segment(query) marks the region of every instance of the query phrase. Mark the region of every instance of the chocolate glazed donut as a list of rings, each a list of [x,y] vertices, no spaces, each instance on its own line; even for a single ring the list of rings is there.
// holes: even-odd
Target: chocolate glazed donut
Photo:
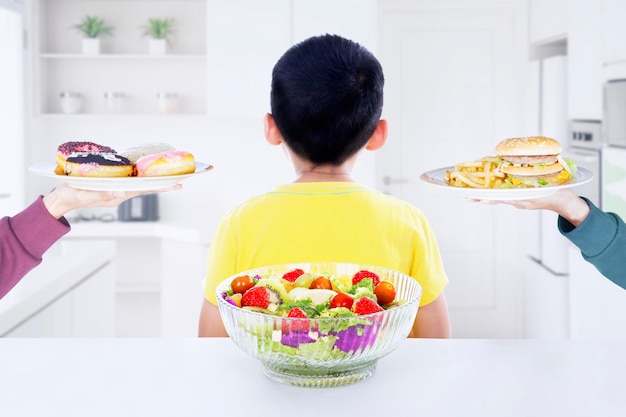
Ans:
[[[65,175],[85,177],[128,177],[133,175],[133,165],[130,160],[120,155],[112,153],[95,153],[84,152],[72,154],[68,157],[65,164]]]

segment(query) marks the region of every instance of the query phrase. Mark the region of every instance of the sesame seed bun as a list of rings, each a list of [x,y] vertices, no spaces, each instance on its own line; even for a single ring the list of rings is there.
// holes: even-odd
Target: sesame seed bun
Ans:
[[[540,136],[535,136],[531,137],[513,138],[503,140],[496,146],[495,151],[498,156],[528,156],[551,155],[558,155],[561,151],[561,144],[556,140],[551,138]]]

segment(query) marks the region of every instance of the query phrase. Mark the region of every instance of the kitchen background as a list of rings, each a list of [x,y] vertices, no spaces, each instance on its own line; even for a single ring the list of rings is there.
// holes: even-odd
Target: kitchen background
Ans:
[[[598,202],[626,217],[626,144],[623,136],[609,146],[605,120],[607,82],[626,78],[625,2],[617,0],[317,0],[0,0],[0,130],[7,157],[0,167],[0,215],[12,214],[59,183],[28,172],[28,166],[53,159],[57,145],[70,140],[88,140],[121,149],[145,142],[167,142],[194,153],[197,160],[215,165],[214,171],[183,181],[183,190],[158,195],[158,221],[101,221],[118,214],[115,209],[83,210],[69,215],[73,230],[44,257],[44,262],[0,302],[0,336],[100,336],[191,337],[195,336],[205,256],[212,233],[222,213],[245,199],[293,178],[281,149],[270,147],[263,139],[262,117],[269,109],[270,74],[273,64],[290,45],[314,34],[336,33],[358,41],[379,56],[386,73],[385,117],[390,121],[390,137],[384,150],[365,154],[356,167],[355,179],[415,204],[425,212],[437,234],[450,282],[447,292],[454,337],[469,338],[569,337],[594,338],[625,337],[626,293],[598,274],[556,231],[556,218],[548,213],[520,211],[505,205],[489,206],[468,202],[457,195],[430,187],[417,180],[422,172],[493,153],[494,144],[507,137],[543,134],[557,138],[581,166],[594,170],[595,181],[580,194],[595,194]],[[86,15],[98,15],[115,28],[114,35],[101,40],[101,53],[93,55],[82,52],[80,34],[71,28]],[[172,17],[177,33],[165,55],[153,55],[139,27],[152,17]],[[71,108],[76,92],[82,97],[80,111]],[[164,102],[156,98],[177,96],[177,103]],[[589,151],[580,157],[579,147]]]

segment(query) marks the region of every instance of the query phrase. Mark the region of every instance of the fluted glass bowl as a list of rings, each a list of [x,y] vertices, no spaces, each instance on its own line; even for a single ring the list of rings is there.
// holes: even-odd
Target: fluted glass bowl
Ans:
[[[300,263],[269,266],[241,272],[221,282],[216,291],[218,306],[225,327],[232,341],[245,352],[261,362],[266,376],[275,381],[293,386],[317,388],[334,387],[353,384],[371,376],[379,359],[396,349],[409,334],[417,313],[422,291],[418,282],[407,275],[388,269],[371,265],[340,263]],[[379,275],[380,279],[393,283],[397,291],[396,300],[403,302],[398,306],[380,312],[352,317],[336,318],[291,318],[252,311],[235,306],[226,300],[224,294],[233,279],[242,275],[256,276],[281,275],[298,267],[310,273],[329,273],[335,276],[352,275],[360,270],[366,269]]]

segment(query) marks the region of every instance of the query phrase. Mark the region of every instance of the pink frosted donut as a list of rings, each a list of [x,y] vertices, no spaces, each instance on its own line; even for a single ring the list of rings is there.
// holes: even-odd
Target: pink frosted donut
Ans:
[[[196,170],[194,156],[189,152],[178,150],[173,150],[149,155],[142,157],[135,162],[135,175],[144,177],[180,175],[185,174],[192,173]]]

